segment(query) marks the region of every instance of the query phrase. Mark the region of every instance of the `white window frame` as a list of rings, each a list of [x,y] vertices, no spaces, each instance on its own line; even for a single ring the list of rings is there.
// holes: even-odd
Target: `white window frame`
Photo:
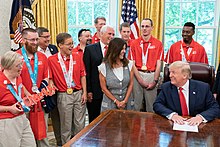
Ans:
[[[106,19],[106,22],[109,26],[110,25],[115,29],[115,33],[118,32],[118,13],[119,15],[118,10],[118,0],[109,0],[109,6],[108,4],[109,9],[108,16]],[[95,18],[92,18],[92,25],[68,25],[68,29],[71,28],[95,28],[94,24],[94,20]],[[78,11],[76,11],[76,24],[78,24]],[[74,0],[67,0],[67,2],[70,1],[76,1]],[[78,3],[76,3],[76,8],[78,7]],[[90,1],[92,0],[88,0],[86,1]],[[80,2],[80,0],[77,1]],[[94,11],[94,9],[91,10]],[[93,12],[92,12],[93,14],[95,13]],[[94,33],[96,32],[91,32]],[[94,17],[94,15],[92,16]],[[94,8],[94,5],[93,6]]]
[[[208,64],[215,65],[218,60],[217,58],[218,56],[218,40],[219,24],[220,8],[220,7],[218,7],[220,4],[220,0],[209,0],[209,2],[216,2],[215,9],[214,15],[215,14],[216,14],[215,17],[214,26],[197,26],[197,24],[194,25],[196,25],[196,31],[197,33],[197,29],[213,29],[215,30],[214,35],[214,41],[212,42],[213,46],[212,52],[213,52],[211,63]],[[166,26],[166,23],[164,29],[182,29],[183,26]],[[197,2],[197,6],[198,8],[198,3],[199,1],[202,2],[202,1],[206,2],[207,0],[198,0],[196,1],[191,1],[192,2]],[[187,2],[181,0],[180,2],[174,2],[177,3],[186,3],[191,2],[189,1]],[[180,17],[182,17],[182,7],[180,7],[181,11],[180,9]],[[196,23],[198,22],[198,13],[196,13]],[[165,30],[164,33],[164,44],[166,43],[165,40]],[[168,3],[174,3],[172,2],[166,2],[165,0],[165,6]],[[195,33],[194,38],[197,38],[197,34],[196,35]],[[164,53],[167,54],[167,53],[168,52]],[[164,14],[166,15],[165,12]],[[180,20],[182,20],[181,18]],[[198,12],[198,9],[197,10]],[[181,23],[182,25],[182,22]],[[169,51],[169,48],[168,49]]]

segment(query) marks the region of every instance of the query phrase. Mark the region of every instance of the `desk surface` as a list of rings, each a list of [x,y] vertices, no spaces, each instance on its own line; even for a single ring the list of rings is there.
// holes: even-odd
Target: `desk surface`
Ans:
[[[172,131],[172,122],[158,115],[153,113],[143,112],[137,112],[121,110],[111,110],[104,112],[96,119],[85,128],[73,138],[66,144],[63,146],[81,146],[104,147],[131,147],[146,146],[150,147],[159,146],[165,147],[166,146],[174,146],[178,147],[193,146],[220,146],[220,120],[218,119],[213,121],[199,126],[199,133],[186,132],[180,131]]]

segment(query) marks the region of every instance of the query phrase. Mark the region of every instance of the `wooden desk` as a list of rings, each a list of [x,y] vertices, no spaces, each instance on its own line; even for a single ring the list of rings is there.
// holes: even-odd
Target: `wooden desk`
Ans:
[[[153,113],[143,112],[138,112],[119,110],[111,110],[103,113],[73,138],[66,144],[63,146],[76,146],[83,147],[87,146],[98,147],[132,147],[145,146],[150,147],[159,146],[163,147],[170,146],[182,147],[189,146],[211,146],[215,147],[220,146],[220,120],[218,119],[213,121],[206,124],[201,124],[199,127],[199,133],[195,133],[178,131],[172,131],[172,122],[158,115]]]

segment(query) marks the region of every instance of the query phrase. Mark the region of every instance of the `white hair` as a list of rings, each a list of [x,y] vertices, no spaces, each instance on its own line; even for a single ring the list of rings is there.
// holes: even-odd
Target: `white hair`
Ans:
[[[108,28],[110,28],[115,29],[111,26],[109,25],[106,25],[102,26],[102,27],[100,31],[102,33],[106,32]]]

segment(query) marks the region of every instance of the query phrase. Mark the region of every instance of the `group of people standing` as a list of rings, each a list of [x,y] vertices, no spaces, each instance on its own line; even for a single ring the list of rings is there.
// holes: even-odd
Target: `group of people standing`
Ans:
[[[97,31],[92,38],[90,30],[86,29],[81,29],[78,33],[79,44],[74,49],[74,42],[71,35],[67,33],[61,33],[56,36],[57,47],[53,45],[49,44],[50,36],[49,30],[41,26],[35,30],[29,28],[22,30],[22,48],[15,53],[11,51],[2,56],[1,60],[2,70],[0,74],[0,90],[4,91],[0,96],[0,145],[7,146],[36,146],[34,138],[29,122],[24,113],[22,107],[15,98],[38,93],[38,89],[41,85],[42,81],[46,81],[50,85],[57,87],[56,100],[56,106],[49,112],[51,117],[55,136],[58,146],[62,146],[67,142],[85,126],[85,122],[86,106],[89,114],[89,122],[92,122],[103,111],[110,109],[123,109],[141,111],[144,98],[146,105],[144,109],[149,112],[153,112],[153,109],[160,114],[171,119],[177,113],[181,116],[181,111],[174,112],[164,108],[165,112],[158,110],[162,104],[157,103],[163,102],[163,109],[167,104],[160,93],[160,100],[155,100],[157,96],[157,86],[160,75],[162,63],[164,60],[164,52],[162,42],[152,36],[153,22],[150,18],[143,19],[141,23],[141,36],[137,39],[133,40],[129,39],[131,31],[128,23],[121,23],[120,28],[121,38],[114,37],[115,33],[114,28],[106,24],[106,19],[103,17],[97,17],[94,22]],[[204,48],[191,38],[195,32],[195,25],[189,22],[184,25],[182,33],[183,40],[172,45],[166,56],[165,61],[170,64],[176,61],[197,62],[208,63],[207,56]],[[38,147],[50,146],[46,137],[36,141]],[[210,103],[209,107],[213,108],[218,113],[216,105],[209,96]],[[13,142],[4,139],[13,133],[15,137]],[[44,120],[47,127],[48,113],[44,111]],[[202,109],[188,115],[194,116],[201,113]],[[211,116],[211,118],[206,118],[206,112],[204,116],[207,121],[211,120],[215,117],[216,113]],[[35,104],[41,107],[41,101]],[[177,85],[171,79],[171,84]],[[172,120],[178,121],[181,119],[177,118]],[[13,88],[7,88],[9,84]],[[197,123],[193,121],[192,124]],[[23,125],[22,127],[17,125]]]

